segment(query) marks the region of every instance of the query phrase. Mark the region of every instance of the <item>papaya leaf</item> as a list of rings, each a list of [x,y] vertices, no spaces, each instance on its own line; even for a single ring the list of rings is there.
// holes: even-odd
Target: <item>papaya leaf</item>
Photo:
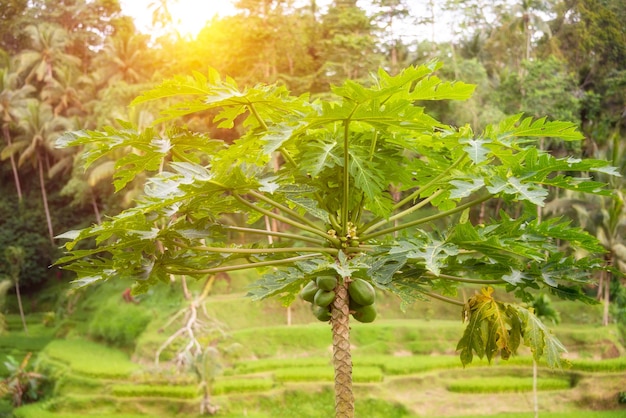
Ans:
[[[467,325],[463,335],[457,346],[463,366],[472,362],[474,353],[482,359],[485,355],[489,362],[498,354],[504,359],[508,359],[517,350],[519,343],[519,337],[513,334],[519,333],[519,322],[507,305],[497,301],[493,297],[493,287],[482,288],[480,293],[468,299],[463,311],[464,316],[467,320]]]
[[[462,82],[444,82],[434,75],[417,82],[410,96],[411,100],[465,100],[471,97],[474,91],[476,86],[471,84],[467,84]]]
[[[461,141],[460,142],[467,145],[464,147],[464,151],[468,154],[470,159],[476,164],[479,164],[487,160],[487,156],[491,151],[484,145],[491,142],[485,139],[479,139],[469,138]]]
[[[304,276],[303,272],[299,269],[295,267],[289,267],[284,269],[274,271],[264,274],[262,278],[251,285],[247,295],[254,300],[261,300],[273,296],[278,296],[286,307],[292,303],[303,282]]]
[[[561,368],[564,362],[561,355],[567,352],[564,346],[539,319],[532,311],[523,307],[510,305],[518,314],[522,322],[524,343],[531,349],[534,358],[538,361],[545,355],[545,359],[548,365],[553,368]]]
[[[491,185],[486,186],[489,192],[495,194],[501,193],[505,194],[512,195],[519,200],[526,200],[538,206],[543,207],[545,199],[548,195],[548,192],[544,189],[531,183],[524,183],[519,179],[515,177],[510,177],[506,179],[498,177],[491,178]]]

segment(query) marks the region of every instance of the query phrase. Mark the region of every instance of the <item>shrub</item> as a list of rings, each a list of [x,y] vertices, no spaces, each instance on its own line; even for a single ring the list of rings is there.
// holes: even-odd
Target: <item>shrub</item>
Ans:
[[[125,303],[120,295],[111,298],[98,308],[93,317],[89,325],[89,333],[92,337],[105,341],[111,345],[121,347],[133,347],[138,336],[145,330],[151,319],[152,315],[141,307],[133,304]]]

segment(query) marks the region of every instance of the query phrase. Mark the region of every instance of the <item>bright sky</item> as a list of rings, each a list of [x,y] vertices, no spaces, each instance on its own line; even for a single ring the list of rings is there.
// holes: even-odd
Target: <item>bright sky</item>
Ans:
[[[224,16],[235,13],[236,9],[233,4],[233,0],[168,0],[168,5],[177,29],[181,36],[189,36],[194,37],[215,15]],[[160,0],[120,0],[123,12],[135,19],[135,24],[140,31],[156,35],[156,31],[152,26],[152,13],[154,9],[149,6]],[[426,26],[403,25],[396,28],[402,38],[407,40],[420,39],[429,39],[434,35],[439,41],[448,40],[452,35],[446,27],[449,22],[439,22],[439,27],[434,34],[433,29]],[[414,13],[421,16],[424,12],[424,7],[419,7],[423,0],[409,2],[410,6],[414,8]],[[332,0],[317,0],[317,5],[321,9],[329,5]],[[367,7],[368,1],[362,0],[361,3]]]
[[[234,13],[235,9],[231,0],[171,0],[167,2],[177,29],[182,36],[190,35],[194,36],[205,26],[206,22],[211,20],[216,14],[222,16]],[[149,33],[153,33],[152,22],[152,13],[154,9],[149,7],[153,3],[157,3],[157,0],[120,0],[122,11],[135,19],[135,24],[140,31]]]

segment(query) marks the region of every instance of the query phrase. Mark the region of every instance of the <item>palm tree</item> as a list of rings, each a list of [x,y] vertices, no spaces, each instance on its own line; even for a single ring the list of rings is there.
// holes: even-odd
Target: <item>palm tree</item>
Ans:
[[[101,53],[94,61],[94,67],[97,68],[96,73],[96,79],[104,84],[109,85],[122,81],[130,83],[136,83],[143,82],[149,79],[154,68],[152,68],[153,62],[146,56],[149,52],[147,46],[148,37],[145,35],[123,31],[114,37],[108,38]]]
[[[53,141],[62,133],[73,128],[71,121],[62,117],[55,117],[52,108],[49,104],[36,100],[30,99],[25,108],[17,110],[18,126],[22,132],[11,145],[4,148],[0,156],[2,160],[19,154],[18,166],[22,166],[25,162],[29,162],[37,169],[50,240],[54,244],[54,235],[45,185],[44,174],[46,168],[50,168],[52,158],[60,152],[53,148]]]
[[[11,280],[14,282],[20,315],[22,322],[25,334],[28,334],[28,332],[20,293],[19,282],[20,273],[25,260],[25,253],[23,248],[19,246],[8,246],[5,250],[4,255],[6,260],[9,265]]]
[[[41,99],[53,106],[55,116],[62,115],[78,114],[85,111],[84,104],[90,97],[94,95],[93,82],[92,78],[81,73],[77,68],[72,66],[62,65],[57,70],[57,77],[49,81],[41,90]]]
[[[2,117],[2,128],[3,136],[7,146],[12,146],[11,129],[11,125],[17,121],[16,113],[19,109],[24,107],[27,100],[35,90],[34,86],[26,85],[18,88],[18,79],[17,74],[10,71],[8,67],[0,69],[0,113]],[[17,165],[14,156],[11,154],[10,159],[14,180],[19,201],[22,202],[22,192]]]
[[[80,66],[81,61],[79,58],[65,52],[65,49],[69,42],[69,35],[65,29],[59,26],[48,23],[43,23],[36,25],[29,25],[24,30],[31,40],[31,49],[24,49],[17,57],[18,66],[16,71],[21,75],[25,75],[25,83],[32,83],[33,81],[42,82],[48,82],[57,77],[62,66]]]

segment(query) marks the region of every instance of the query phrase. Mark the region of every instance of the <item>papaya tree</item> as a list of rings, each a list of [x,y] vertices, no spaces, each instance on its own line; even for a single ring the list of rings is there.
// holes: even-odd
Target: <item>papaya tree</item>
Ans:
[[[559,244],[593,253],[602,251],[596,240],[564,219],[536,220],[537,206],[545,205],[549,187],[606,195],[601,183],[581,175],[570,177],[560,173],[615,173],[606,161],[557,158],[536,148],[534,139],[554,137],[573,142],[582,138],[573,123],[511,116],[476,135],[469,126],[447,126],[427,114],[422,104],[434,100],[462,100],[472,96],[474,85],[443,81],[434,74],[442,65],[436,61],[405,69],[394,77],[381,69],[366,86],[349,80],[332,89],[332,95],[314,100],[307,95],[295,97],[279,85],[258,85],[240,90],[232,79],[222,79],[215,71],[170,79],[134,100],[134,104],[161,100],[164,112],[153,128],[139,132],[129,123],[96,131],[69,132],[58,141],[59,146],[83,146],[86,166],[125,146],[135,151],[116,161],[115,188],[121,190],[140,173],[149,173],[143,197],[134,206],[96,226],[64,233],[66,254],[58,263],[77,273],[77,287],[127,277],[135,280],[134,292],[141,293],[176,274],[193,277],[254,268],[263,274],[248,293],[255,300],[278,296],[287,306],[302,292],[317,317],[331,324],[337,418],[354,416],[350,343],[350,316],[367,323],[377,315],[372,289],[397,294],[403,307],[417,301],[439,299],[458,305],[468,325],[457,346],[462,364],[469,364],[475,356],[509,358],[523,341],[537,358],[544,356],[550,366],[559,366],[564,347],[523,303],[532,301],[536,288],[564,298],[591,301],[581,290],[591,280],[587,270],[601,266],[594,258],[576,258]],[[222,128],[232,127],[236,118],[244,118],[242,135],[230,145],[184,129],[180,122],[188,115],[209,110],[216,112],[215,122]],[[515,204],[516,215],[501,212],[484,224],[472,222],[471,210],[492,198]],[[457,285],[481,285],[484,290],[464,301],[457,296]],[[493,289],[499,287],[514,294],[520,303],[498,302]],[[94,249],[76,245],[94,239]],[[268,228],[266,220],[275,220],[279,228]],[[226,221],[234,218],[247,220],[243,225]]]

